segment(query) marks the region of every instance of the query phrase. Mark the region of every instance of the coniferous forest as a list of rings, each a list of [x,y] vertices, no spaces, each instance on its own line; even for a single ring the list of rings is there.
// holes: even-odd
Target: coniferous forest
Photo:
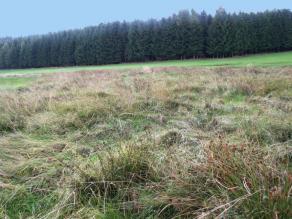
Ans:
[[[133,62],[178,59],[201,58],[205,57],[216,58],[268,52],[286,51],[292,49],[292,12],[288,10],[277,10],[258,13],[247,13],[229,14],[221,7],[213,17],[204,12],[199,14],[194,11],[182,11],[170,17],[159,20],[152,19],[147,21],[121,22],[115,22],[86,28],[43,35],[17,38],[0,38],[0,69],[42,67],[109,64],[114,63]]]

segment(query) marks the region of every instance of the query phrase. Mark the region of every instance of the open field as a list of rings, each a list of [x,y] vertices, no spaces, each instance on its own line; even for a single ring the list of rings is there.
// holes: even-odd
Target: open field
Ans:
[[[4,70],[0,70],[0,89],[15,88],[20,88],[28,86],[32,84],[39,76],[44,74],[59,73],[67,73],[87,71],[102,70],[107,70],[132,69],[143,68],[146,66],[151,68],[156,67],[185,67],[189,68],[196,67],[207,67],[212,68],[228,66],[231,67],[275,67],[275,68],[287,66],[292,66],[292,52],[280,52],[282,53],[277,53],[254,55],[242,57],[238,57],[221,59],[209,59],[187,60],[162,61],[143,63],[138,63],[118,64],[114,65],[92,66],[61,67],[57,68],[44,68],[26,69]]]
[[[71,72],[86,71],[108,69],[123,69],[140,68],[144,66],[153,67],[217,67],[221,66],[240,67],[252,66],[257,67],[275,67],[292,66],[292,52],[281,52],[279,53],[275,53],[252,55],[239,57],[220,59],[206,59],[188,60],[160,61],[144,63],[131,63],[111,65],[95,66],[81,66],[73,67],[51,68],[22,69],[16,70],[0,70],[0,75],[7,74],[17,75],[24,74],[40,74],[62,72]]]
[[[20,88],[25,87],[31,85],[36,78],[34,77],[11,77],[1,78],[0,76],[0,88],[3,89],[16,88]]]
[[[268,54],[264,61],[254,61],[258,67],[251,66],[242,68],[227,67],[205,68],[200,67],[190,68],[192,61],[174,62],[186,64],[184,67],[159,67],[131,68],[111,69],[107,67],[97,70],[78,72],[47,74],[39,76],[34,83],[24,89],[3,89],[0,93],[0,218],[83,218],[231,218],[292,218],[292,67],[278,67],[282,62],[278,60],[277,68],[264,68],[259,66],[270,63],[274,60]],[[281,53],[274,56],[290,57],[292,53]],[[290,63],[287,58],[285,66]]]

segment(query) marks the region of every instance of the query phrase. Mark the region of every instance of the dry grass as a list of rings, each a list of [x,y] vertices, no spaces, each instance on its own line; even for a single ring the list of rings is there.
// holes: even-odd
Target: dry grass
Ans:
[[[19,218],[220,218],[288,218],[292,216],[291,208],[292,178],[291,160],[292,116],[292,81],[291,68],[274,69],[260,68],[219,68],[215,69],[201,68],[171,68],[147,68],[131,70],[65,73],[43,76],[32,87],[17,90],[1,91],[0,96],[0,217]]]

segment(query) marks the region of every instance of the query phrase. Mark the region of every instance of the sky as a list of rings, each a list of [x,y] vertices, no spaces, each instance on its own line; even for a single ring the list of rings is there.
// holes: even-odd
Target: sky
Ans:
[[[183,9],[193,9],[198,12],[204,10],[209,13],[214,14],[219,7],[224,7],[229,12],[237,12],[241,11],[248,12],[253,12],[277,9],[288,9],[292,10],[292,1],[290,0],[197,0],[0,0],[0,37],[8,37],[6,36],[16,37],[25,36],[72,29],[81,28],[88,26],[96,25],[102,22],[121,21],[132,21],[136,19],[145,20],[152,18],[158,19],[163,17],[167,17]]]

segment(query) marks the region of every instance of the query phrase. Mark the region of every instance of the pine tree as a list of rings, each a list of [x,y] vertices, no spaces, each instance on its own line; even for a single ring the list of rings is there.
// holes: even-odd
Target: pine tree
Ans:
[[[260,13],[249,13],[229,14],[221,7],[213,17],[204,12],[199,15],[194,11],[182,11],[170,17],[159,20],[139,21],[128,23],[115,22],[77,30],[66,31],[39,36],[16,38],[0,38],[0,68],[23,68],[53,66],[90,65],[142,61],[180,59],[202,57],[223,57],[263,52],[284,51],[292,49],[292,12],[288,10],[277,10]]]

